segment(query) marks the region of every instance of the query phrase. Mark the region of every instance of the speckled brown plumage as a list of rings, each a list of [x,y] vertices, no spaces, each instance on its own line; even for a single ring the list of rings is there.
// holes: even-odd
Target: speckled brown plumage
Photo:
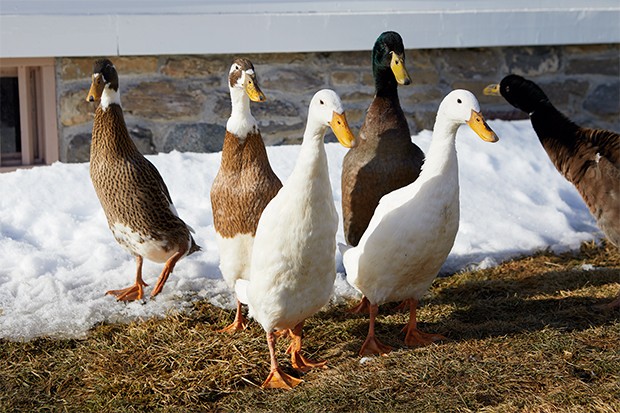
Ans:
[[[280,181],[273,171],[269,163],[265,147],[259,132],[255,132],[248,134],[246,139],[242,141],[227,130],[225,137],[220,168],[211,188],[211,197],[214,225],[217,232],[223,237],[232,237],[239,234],[255,234],[258,221],[263,210],[269,202],[277,193],[282,186]]]
[[[386,194],[409,184],[418,178],[425,154],[411,141],[411,136],[406,119],[399,102],[395,77],[389,67],[390,51],[401,54],[405,52],[400,37],[391,37],[392,42],[385,43],[385,36],[381,35],[378,40],[373,51],[373,70],[376,88],[376,95],[368,110],[355,147],[344,156],[341,182],[343,222],[345,237],[349,245],[356,246],[367,227],[381,197]]]
[[[575,124],[555,108],[544,93],[535,83],[516,75],[509,75],[500,83],[500,93],[514,106],[530,114],[532,125],[550,159],[561,174],[574,185],[586,203],[590,211],[595,218],[599,227],[613,244],[620,248],[620,135],[612,131],[583,128]]]
[[[154,239],[167,241],[167,250],[174,250],[187,245],[191,235],[187,225],[178,217],[173,214],[170,208],[172,201],[168,190],[158,171],[138,150],[128,134],[121,107],[112,103],[105,112],[100,105],[96,110],[92,136],[90,173],[94,188],[101,203],[110,227],[117,223],[121,223]],[[200,249],[193,240],[190,253]],[[130,249],[124,242],[123,247]]]

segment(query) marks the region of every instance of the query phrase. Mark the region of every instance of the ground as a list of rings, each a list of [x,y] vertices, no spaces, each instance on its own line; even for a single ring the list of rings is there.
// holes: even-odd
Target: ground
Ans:
[[[0,411],[192,412],[197,411],[239,412],[451,412],[557,412],[620,412],[620,310],[602,311],[595,307],[610,301],[620,292],[620,253],[614,247],[587,243],[577,252],[556,255],[548,251],[510,261],[491,269],[454,274],[437,280],[424,300],[419,315],[421,330],[444,334],[449,340],[422,348],[405,348],[401,331],[408,315],[393,310],[393,303],[381,307],[376,334],[395,350],[387,356],[360,359],[357,354],[367,331],[367,316],[346,313],[347,305],[333,305],[308,320],[305,329],[304,350],[310,358],[327,360],[329,366],[303,375],[304,382],[291,391],[263,390],[258,387],[268,374],[269,358],[263,330],[253,321],[247,331],[232,335],[215,332],[231,322],[235,313],[198,301],[189,312],[168,314],[165,318],[142,320],[127,324],[105,324],[94,327],[85,340],[42,338],[27,342],[0,341]],[[283,339],[278,344],[278,357],[285,371],[297,375],[284,352],[288,343]]]

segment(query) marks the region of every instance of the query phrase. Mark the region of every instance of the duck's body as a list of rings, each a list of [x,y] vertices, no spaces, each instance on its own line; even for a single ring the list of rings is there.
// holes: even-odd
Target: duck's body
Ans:
[[[304,140],[301,147],[297,162],[286,184],[265,210],[256,233],[257,245],[253,256],[251,288],[248,293],[252,315],[268,331],[290,329],[316,312],[326,304],[332,291],[335,275],[335,239],[338,217],[333,201],[327,166],[327,158],[322,142]]]
[[[394,190],[409,184],[417,178],[424,160],[424,154],[411,140],[409,128],[398,98],[397,85],[410,83],[404,64],[404,49],[401,38],[396,32],[384,32],[377,40],[373,49],[372,63],[375,82],[375,96],[369,107],[355,147],[351,148],[344,157],[342,173],[342,204],[345,239],[349,245],[357,246],[382,196]]]
[[[382,198],[357,248],[348,250],[343,259],[347,274],[347,281],[363,293],[371,303],[378,304],[415,298],[420,299],[430,286],[451,249],[459,227],[459,199],[458,166],[454,140],[434,138],[431,143],[423,172],[414,183],[389,193]]]
[[[193,243],[189,228],[176,214],[168,189],[156,168],[137,149],[127,133],[121,107],[114,104],[105,111],[100,105],[96,110],[93,128],[90,163],[90,176],[110,227],[118,243],[131,253],[158,263],[165,262],[174,255],[179,247],[184,246],[188,253]]]
[[[290,348],[294,367],[304,370],[323,363],[312,363],[301,356],[301,328],[305,319],[311,316],[327,303],[332,292],[336,274],[335,267],[335,236],[337,231],[338,219],[333,200],[326,156],[323,140],[327,127],[331,126],[343,145],[349,145],[353,138],[348,128],[340,100],[332,90],[323,90],[316,93],[310,105],[307,127],[295,167],[285,184],[264,210],[257,228],[251,264],[251,274],[249,282],[237,282],[238,295],[248,302],[250,315],[260,323],[266,332],[270,350],[272,365],[271,372],[263,387],[292,387],[300,382],[279,370],[275,356],[275,330],[290,330],[296,344]]]
[[[496,137],[484,122],[479,112],[478,102],[470,92],[459,90],[450,93],[443,101],[439,109],[428,154],[419,178],[411,184],[388,194],[382,198],[358,246],[343,250],[343,261],[347,274],[347,281],[361,292],[369,300],[371,319],[368,337],[359,354],[383,353],[391,350],[374,338],[374,320],[378,311],[378,305],[387,302],[405,300],[410,304],[411,316],[405,341],[406,345],[423,345],[443,337],[436,335],[430,335],[417,330],[415,316],[418,301],[428,289],[452,248],[459,227],[459,198],[458,165],[455,144],[456,131],[462,123],[480,124],[479,134],[484,140],[495,141]]]
[[[573,184],[582,197],[600,228],[611,243],[620,249],[620,134],[607,130],[584,128],[577,125],[556,109],[542,90],[533,82],[516,75],[508,75],[497,85],[491,85],[485,89],[485,94],[500,94],[513,106],[529,114],[532,125],[542,145],[555,167],[567,180]],[[611,303],[609,307],[620,307],[620,295]]]
[[[565,178],[573,184],[584,200],[590,211],[596,220],[599,227],[611,242],[620,249],[620,134],[611,131],[582,128],[573,123],[549,104],[549,107],[534,112],[531,116],[532,125],[551,161]]]
[[[486,89],[485,93],[500,94],[513,106],[529,114],[532,125],[550,159],[558,171],[570,182],[574,185],[586,203],[590,211],[595,218],[599,227],[613,244],[620,249],[620,134],[606,130],[583,128],[577,125],[557,110],[544,93],[535,83],[516,75],[509,75],[504,78],[500,84]]]
[[[265,99],[257,83],[252,63],[246,59],[235,59],[229,73],[229,84],[231,96],[232,108],[225,135],[220,168],[213,183],[210,194],[216,238],[220,255],[220,269],[227,284],[232,289],[238,279],[249,279],[253,243],[259,219],[265,207],[283,185],[271,168],[263,141],[256,121],[250,111],[250,100],[261,101]],[[235,321],[223,330],[230,331],[245,329],[246,323],[241,311],[241,305],[238,299]]]
[[[96,61],[91,89],[88,100],[93,101],[101,99],[101,104],[97,107],[93,126],[90,163],[90,176],[110,227],[117,242],[137,258],[137,273],[135,285],[126,289],[108,291],[120,300],[142,299],[143,293],[142,287],[147,285],[141,279],[141,270],[143,257],[155,262],[167,262],[151,295],[153,297],[159,293],[178,260],[200,249],[192,237],[190,228],[179,218],[165,183],[155,167],[140,153],[129,136],[125,123],[118,93],[118,80],[115,69],[109,60]]]

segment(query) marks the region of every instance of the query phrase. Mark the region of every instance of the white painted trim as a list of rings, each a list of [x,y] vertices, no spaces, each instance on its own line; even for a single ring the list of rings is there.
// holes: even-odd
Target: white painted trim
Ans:
[[[28,58],[26,59],[0,59],[0,73],[18,77],[18,82],[20,105],[20,115],[22,156],[20,165],[0,166],[0,173],[21,168],[27,168],[40,163],[51,164],[59,159],[56,94],[55,58]]]
[[[293,52],[369,50],[380,32],[393,29],[401,34],[408,49],[499,46],[620,43],[620,3],[616,0],[537,0],[522,0],[517,3],[499,0],[373,1],[345,0],[336,2],[323,0],[313,1],[200,1],[180,0],[175,2],[134,0],[34,2],[3,0],[0,10],[0,57],[193,54]]]
[[[26,165],[30,165],[34,163],[34,150],[33,145],[36,140],[33,138],[32,106],[31,91],[32,87],[29,68],[22,66],[18,66],[18,83],[20,116],[20,124],[21,134],[20,138],[21,146],[21,164]]]

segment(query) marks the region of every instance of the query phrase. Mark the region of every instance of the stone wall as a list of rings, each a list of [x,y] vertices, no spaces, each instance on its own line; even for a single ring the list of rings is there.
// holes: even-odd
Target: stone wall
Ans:
[[[501,98],[484,96],[480,93],[487,84],[497,82],[508,73],[517,73],[536,81],[560,110],[579,124],[620,131],[620,45],[609,45],[406,50],[406,63],[413,81],[412,85],[399,87],[401,104],[408,118],[412,134],[432,127],[439,102],[452,88],[467,88],[478,96],[486,118],[518,119],[526,116],[515,110]],[[121,98],[129,131],[143,153],[168,152],[172,150],[201,152],[221,150],[226,122],[230,112],[230,101],[226,79],[233,55],[175,56],[111,57],[119,73]],[[252,110],[267,144],[272,145],[301,142],[308,105],[313,93],[322,88],[332,88],[341,95],[353,132],[357,133],[374,92],[369,52],[342,52],[338,53],[306,53],[245,55],[255,64],[260,86],[267,97],[265,103],[252,103]],[[85,102],[94,58],[57,58],[57,89],[59,105],[60,147],[61,160],[67,162],[88,161],[94,104]]]

